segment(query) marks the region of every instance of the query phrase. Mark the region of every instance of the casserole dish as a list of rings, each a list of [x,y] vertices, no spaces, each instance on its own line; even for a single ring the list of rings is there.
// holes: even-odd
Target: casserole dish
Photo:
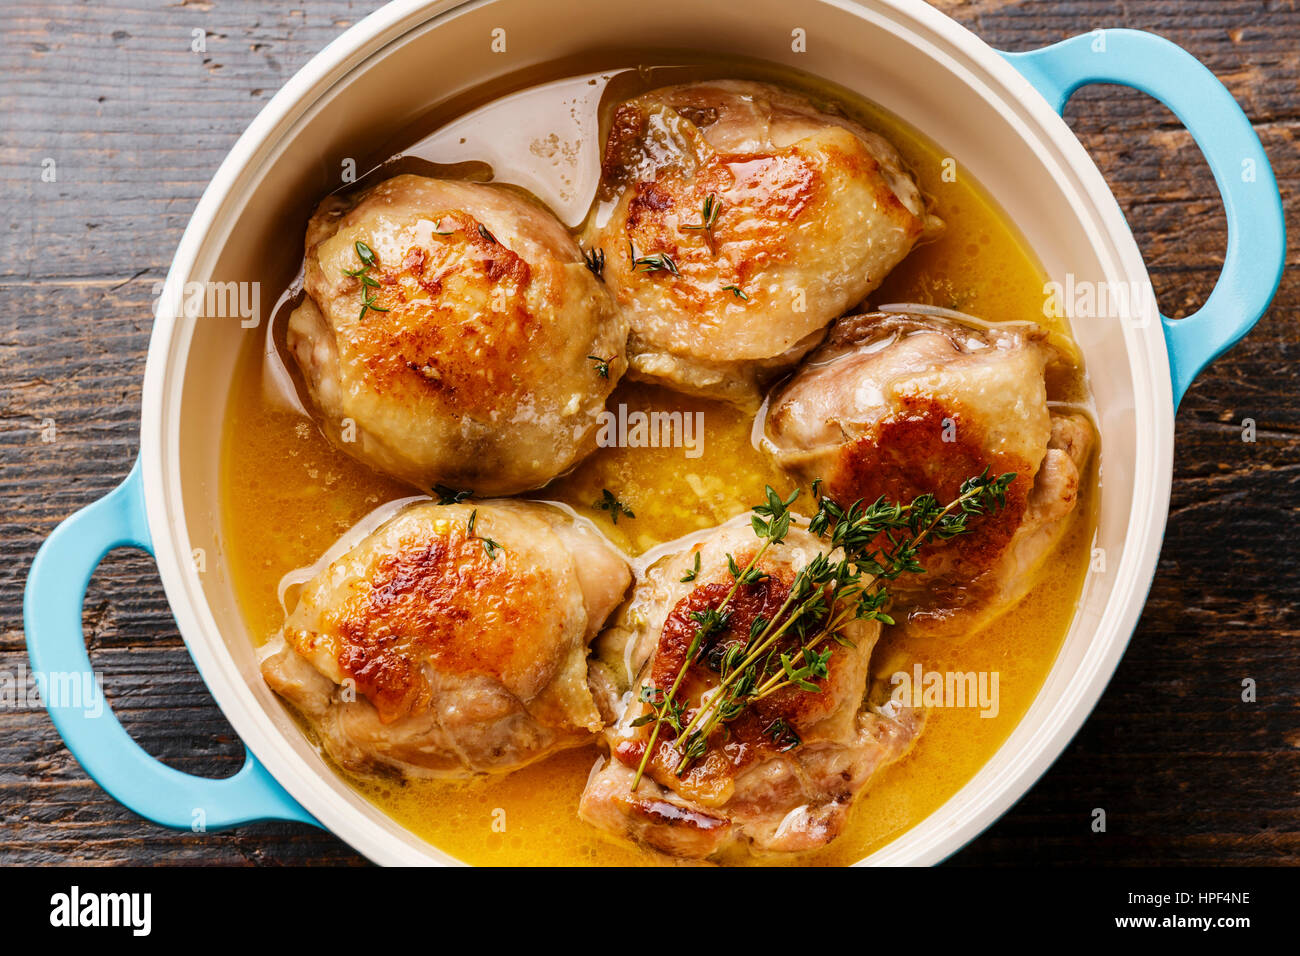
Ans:
[[[289,819],[322,825],[380,864],[451,863],[451,857],[404,830],[333,774],[260,678],[256,656],[222,561],[217,482],[223,411],[240,338],[231,325],[186,313],[184,290],[192,283],[237,281],[256,272],[255,250],[242,238],[282,228],[314,162],[335,165],[361,140],[378,138],[437,103],[502,74],[592,51],[627,47],[705,49],[725,36],[727,51],[799,68],[858,92],[940,140],[1001,205],[1055,281],[1134,291],[1124,314],[1071,317],[1090,380],[1104,456],[1096,542],[1104,559],[1090,575],[1064,646],[1031,709],[991,761],[938,811],[862,862],[922,865],[939,861],[974,837],[1019,798],[1065,748],[1105,688],[1136,624],[1156,567],[1168,505],[1175,407],[1196,373],[1244,334],[1264,312],[1280,279],[1285,241],[1280,198],[1267,159],[1245,116],[1214,77],[1183,50],[1150,34],[1105,29],[1028,53],[1001,54],[922,2],[754,1],[741,22],[723,5],[666,0],[653,6],[522,0],[391,3],[344,33],[287,84],[240,139],[204,194],[177,251],[160,300],[145,373],[140,460],[119,488],[62,523],[38,553],[26,584],[25,625],[32,666],[39,674],[84,673],[90,669],[80,628],[82,596],[96,564],[113,547],[133,546],[153,553],[181,634],[210,691],[250,751],[241,772],[225,780],[200,779],[171,770],[139,749],[108,710],[94,718],[69,701],[49,701],[55,726],[88,773],[118,801],[163,826],[217,828],[263,819]],[[1225,200],[1229,242],[1220,282],[1200,312],[1179,321],[1160,317],[1139,251],[1101,175],[1058,114],[1074,89],[1087,82],[1123,83],[1159,97],[1188,126],[1209,163]],[[493,40],[501,35],[511,56],[506,68]]]

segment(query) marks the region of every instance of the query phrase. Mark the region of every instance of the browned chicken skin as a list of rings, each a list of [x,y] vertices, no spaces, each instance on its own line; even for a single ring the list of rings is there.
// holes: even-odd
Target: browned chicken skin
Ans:
[[[316,729],[330,756],[352,772],[451,777],[514,770],[560,749],[588,743],[603,724],[588,685],[587,646],[626,591],[631,575],[622,556],[592,528],[549,506],[530,502],[499,501],[457,505],[417,504],[409,506],[324,569],[305,585],[280,635],[266,649],[261,672],[272,688],[296,706]]]
[[[880,767],[904,754],[920,730],[920,714],[891,705],[875,708],[866,703],[869,659],[881,629],[876,621],[852,620],[843,633],[853,646],[835,647],[818,693],[789,687],[753,704],[712,738],[709,749],[681,773],[674,732],[664,727],[637,788],[631,787],[651,737],[652,724],[634,725],[650,711],[640,689],[670,687],[684,660],[695,625],[692,613],[718,607],[732,586],[728,554],[743,568],[754,555],[758,543],[747,521],[733,521],[709,533],[703,541],[660,558],[642,575],[613,627],[600,636],[593,670],[607,691],[604,706],[612,720],[604,735],[611,755],[590,777],[580,804],[580,816],[603,830],[683,858],[706,858],[737,849],[768,853],[794,852],[823,846],[839,835],[854,799]],[[744,639],[755,616],[774,618],[799,568],[830,547],[815,535],[793,528],[783,544],[770,547],[757,566],[769,577],[738,589],[726,631],[716,640],[714,655]],[[688,718],[720,681],[707,656],[688,668],[677,699],[686,703]],[[692,581],[680,580],[699,554],[700,570]]]
[[[536,488],[565,471],[595,448],[596,418],[625,368],[626,327],[603,284],[587,269],[577,244],[549,211],[505,187],[400,175],[376,185],[346,207],[327,199],[312,219],[306,235],[305,300],[289,319],[288,344],[301,369],[326,433],[343,451],[426,491],[439,484],[491,496]],[[368,270],[357,243],[364,243],[377,260]]]
[[[765,442],[780,466],[807,483],[821,477],[825,492],[842,503],[879,498],[906,501],[925,493],[950,501],[964,479],[988,469],[993,475],[1015,472],[1004,509],[982,520],[979,533],[933,545],[922,559],[928,573],[899,579],[891,590],[912,625],[938,634],[976,627],[1023,596],[1040,564],[1056,544],[1077,499],[1081,473],[1091,452],[1094,432],[1084,415],[1052,412],[1046,398],[1045,369],[1058,356],[1040,328],[1027,324],[973,325],[934,315],[875,313],[841,319],[826,342],[791,380],[772,393],[764,430]]]
[[[657,89],[618,106],[605,147],[603,181],[616,200],[608,220],[592,239],[606,254],[604,275],[631,323],[630,362],[633,377],[664,382],[680,390],[745,402],[757,397],[755,382],[793,364],[818,342],[827,324],[872,291],[923,235],[942,226],[926,213],[921,196],[892,144],[843,117],[824,112],[802,97],[763,83],[715,81]]]
[[[588,267],[576,242],[547,210],[507,187],[401,175],[343,202],[323,202],[307,229],[303,301],[291,317],[287,339],[327,435],[348,454],[426,490],[437,484],[499,496],[541,487],[594,449],[598,415],[622,375],[756,407],[764,388],[802,362],[770,395],[761,438],[782,469],[840,502],[956,497],[960,483],[982,472],[1016,472],[1004,509],[980,519],[978,532],[926,547],[926,573],[891,582],[895,617],[938,635],[976,628],[1021,598],[1066,528],[1095,439],[1087,418],[1049,407],[1045,371],[1059,356],[1042,330],[1029,324],[969,324],[929,314],[850,314],[918,242],[941,229],[891,143],[794,93],[754,81],[713,81],[657,89],[618,106],[603,150],[605,219],[592,222],[584,244],[603,253],[603,282]],[[685,721],[706,708],[721,680],[716,656],[744,642],[753,621],[778,614],[799,571],[831,547],[802,523],[760,558],[761,580],[734,588],[727,621],[704,656],[685,662],[701,614],[719,606],[760,543],[745,519],[696,534],[631,577],[627,559],[590,524],[542,502],[497,500],[409,506],[312,576],[296,596],[282,630],[262,651],[265,681],[309,721],[329,756],[348,771],[372,775],[451,778],[513,771],[563,749],[601,741],[607,748],[580,797],[579,816],[609,834],[686,860],[816,850],[840,835],[852,805],[881,768],[906,754],[923,729],[924,712],[892,702],[869,668],[882,625],[861,617],[848,621],[815,692],[790,686],[754,702],[719,728],[702,754],[684,763],[674,729],[655,725],[644,694],[680,682]]]

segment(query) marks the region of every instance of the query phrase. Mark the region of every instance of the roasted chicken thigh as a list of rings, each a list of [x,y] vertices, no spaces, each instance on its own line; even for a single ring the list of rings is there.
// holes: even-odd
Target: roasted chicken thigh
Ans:
[[[979,623],[1019,600],[1057,541],[1076,502],[1081,478],[1094,441],[1091,426],[1083,415],[1049,408],[1044,371],[1058,357],[1044,330],[1029,324],[978,325],[937,315],[874,313],[843,318],[798,373],[771,396],[763,438],[779,465],[807,483],[821,478],[824,492],[843,504],[885,498],[903,502],[926,493],[950,501],[964,479],[988,469],[991,474],[1015,473],[1004,509],[981,522],[980,533],[934,544],[921,559],[928,573],[901,577],[890,589],[912,625],[938,634]]]
[[[666,723],[655,737],[652,706],[681,670],[702,615],[721,607],[736,581],[732,567],[746,568],[760,547],[748,521],[741,518],[715,529],[698,542],[660,558],[642,575],[614,625],[597,640],[592,685],[604,688],[603,706],[611,725],[604,731],[610,754],[592,773],[579,804],[582,818],[610,833],[682,858],[705,858],[735,850],[775,853],[813,849],[829,842],[839,834],[853,800],[880,767],[904,754],[919,732],[922,714],[887,701],[887,692],[873,695],[880,707],[868,704],[868,663],[881,629],[878,621],[854,619],[844,627],[842,643],[832,645],[825,676],[812,681],[812,690],[789,685],[754,703],[711,735],[708,746],[684,771],[680,768],[682,735]],[[727,624],[686,668],[677,694],[682,730],[722,686],[723,661],[750,640],[756,620],[777,621],[799,570],[831,550],[823,538],[794,527],[782,543],[769,547],[755,565],[763,578],[740,585],[726,609]],[[644,758],[644,775],[636,779]]]
[[[371,774],[454,777],[516,769],[560,749],[590,742],[603,723],[588,684],[587,646],[623,597],[631,578],[623,557],[590,526],[549,505],[519,501],[449,504],[420,503],[408,506],[305,583],[279,636],[265,648],[262,671],[267,682],[312,724],[328,754],[347,770]]]
[[[844,117],[823,111],[803,97],[764,83],[713,81],[657,89],[620,105],[614,114],[603,158],[603,182],[613,210],[589,242],[604,251],[604,276],[632,325],[629,358],[633,377],[664,382],[678,389],[744,403],[757,395],[755,382],[792,365],[819,341],[827,324],[869,294],[922,236],[939,228],[892,144]]]
[[[401,175],[377,184],[349,204],[327,199],[312,218],[307,231],[303,286],[307,295],[290,319],[287,338],[328,436],[346,453],[427,491],[437,484],[495,496],[535,488],[564,472],[594,448],[598,414],[625,369],[626,326],[607,291],[586,266],[578,246],[550,212],[514,191],[499,186]]]

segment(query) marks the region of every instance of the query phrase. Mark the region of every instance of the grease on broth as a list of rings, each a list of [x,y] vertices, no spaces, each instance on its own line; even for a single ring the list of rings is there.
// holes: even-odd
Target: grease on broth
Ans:
[[[925,639],[888,627],[872,659],[876,675],[902,670],[999,672],[998,716],[982,718],[977,708],[930,709],[923,734],[908,756],[881,771],[855,805],[843,836],[822,850],[763,862],[832,865],[854,863],[921,821],[961,788],[995,752],[1024,714],[1048,674],[1073,616],[1086,572],[1097,496],[1094,465],[1057,550],[1022,603],[981,630],[956,640]],[[284,614],[276,590],[284,574],[312,563],[347,530],[383,503],[412,494],[410,487],[377,474],[334,448],[302,411],[266,387],[284,346],[274,337],[246,343],[237,367],[225,418],[221,476],[222,522],[234,588],[254,639],[260,644],[280,628]],[[751,444],[752,415],[725,404],[684,396],[660,387],[624,381],[607,402],[611,413],[674,411],[703,423],[698,457],[687,447],[602,448],[573,471],[528,497],[562,501],[596,522],[618,546],[635,555],[687,533],[718,524],[760,501],[766,483],[786,494],[795,486]],[[945,182],[944,152],[885,111],[799,75],[748,64],[687,69],[687,79],[729,75],[773,80],[840,103],[851,116],[891,139],[912,169],[933,210],[948,226],[941,238],[912,252],[871,297],[872,305],[920,301],[992,320],[1035,320],[1057,335],[1069,335],[1063,321],[1042,316],[1044,273],[1011,224],[967,177]],[[615,842],[576,818],[577,799],[600,750],[593,743],[503,777],[460,782],[378,782],[341,774],[355,788],[409,830],[464,862],[488,865],[614,865],[671,863],[666,857]],[[1050,382],[1053,400],[1081,404],[1088,398],[1083,373],[1076,368]],[[683,78],[677,68],[671,77],[621,74],[619,96]],[[636,513],[615,523],[593,504],[607,488]]]

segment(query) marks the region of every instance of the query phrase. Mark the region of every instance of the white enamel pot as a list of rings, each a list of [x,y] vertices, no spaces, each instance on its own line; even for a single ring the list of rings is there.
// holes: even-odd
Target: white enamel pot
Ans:
[[[325,826],[374,861],[386,864],[451,863],[450,857],[412,835],[351,790],[327,767],[259,676],[254,650],[224,566],[217,496],[222,416],[243,331],[236,323],[189,317],[173,309],[187,283],[238,280],[257,274],[250,237],[300,229],[302,196],[316,163],[337,167],[362,142],[381,140],[432,105],[510,72],[590,51],[628,48],[721,51],[786,64],[821,76],[874,100],[944,146],[1017,223],[1050,275],[1143,291],[1136,301],[1152,303],[1123,319],[1074,319],[1073,328],[1090,376],[1103,452],[1097,547],[1106,551],[1106,572],[1091,574],[1063,648],[1032,707],[993,758],[941,808],[863,862],[923,865],[941,860],[978,834],[1027,791],[1068,744],[1103,692],[1136,625],[1155,571],[1168,509],[1175,405],[1196,372],[1246,332],[1266,308],[1279,281],[1285,243],[1280,200],[1270,166],[1246,118],[1217,80],[1185,51],[1150,34],[1103,30],[1034,52],[1004,55],[919,0],[747,0],[742,11],[722,0],[584,1],[574,0],[399,0],[364,19],[317,55],[272,99],[231,152],[202,198],[175,254],[152,333],[145,377],[139,462],[121,487],[65,521],[44,544],[29,574],[24,615],[34,671],[61,675],[90,671],[80,626],[87,580],[107,550],[128,545],[152,551],[180,632],[211,693],[250,751],[244,769],[225,781],[205,780],[168,769],[133,743],[109,710],[97,717],[69,701],[49,700],[50,716],[88,774],[125,805],[162,825],[189,828],[200,815],[209,829],[275,817]],[[1173,322],[1158,315],[1139,249],[1100,173],[1058,114],[1070,92],[1085,82],[1126,83],[1159,97],[1186,123],[1214,171],[1227,211],[1229,244],[1219,285],[1199,314]],[[493,31],[504,28],[508,54],[493,52]],[[190,557],[201,547],[209,558],[202,572]]]

